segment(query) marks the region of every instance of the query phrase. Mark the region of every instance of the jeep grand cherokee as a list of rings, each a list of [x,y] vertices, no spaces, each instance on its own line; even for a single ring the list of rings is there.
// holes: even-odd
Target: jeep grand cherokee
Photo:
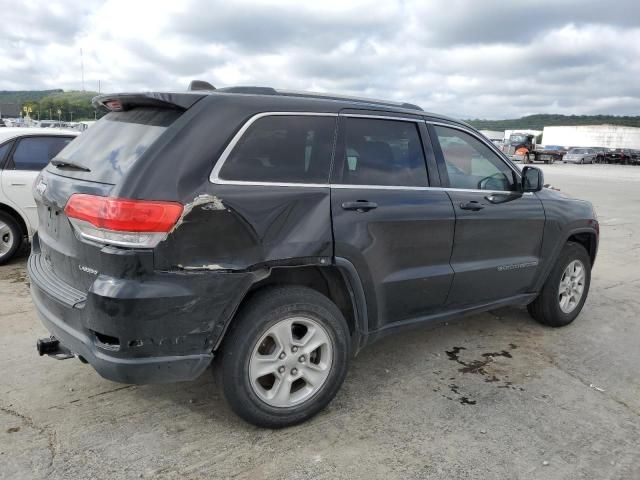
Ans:
[[[407,104],[279,91],[271,88],[239,87],[220,89],[203,85],[189,92],[102,95],[93,101],[111,111],[58,155],[42,173],[34,188],[40,224],[28,265],[33,299],[43,323],[53,336],[38,341],[38,352],[62,358],[75,356],[92,365],[103,377],[126,384],[194,380],[214,361],[230,406],[243,418],[260,426],[283,427],[309,418],[330,402],[345,378],[350,358],[368,343],[402,329],[507,305],[527,305],[534,319],[555,328],[572,322],[585,304],[598,243],[599,226],[591,204],[543,187],[543,172],[530,166],[520,170],[470,125]]]

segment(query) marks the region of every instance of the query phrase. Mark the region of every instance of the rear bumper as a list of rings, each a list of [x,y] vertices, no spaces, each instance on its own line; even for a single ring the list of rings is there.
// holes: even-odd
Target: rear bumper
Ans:
[[[205,274],[160,274],[161,280],[147,277],[143,280],[119,279],[98,275],[86,295],[61,281],[49,267],[39,253],[32,253],[29,259],[28,270],[31,281],[31,295],[41,321],[48,331],[59,340],[62,345],[91,364],[100,375],[112,381],[132,384],[161,383],[193,380],[207,368],[213,358],[213,350],[235,308],[252,282],[251,274],[229,274],[212,272]]]
[[[33,300],[35,304],[41,321],[47,330],[72,352],[84,358],[102,377],[117,382],[132,384],[163,383],[191,380],[197,378],[207,367],[213,358],[213,354],[205,354],[178,356],[147,357],[139,358],[115,357],[99,349],[91,338],[82,332],[74,329],[48,309],[41,296],[42,292],[32,283],[31,290]]]

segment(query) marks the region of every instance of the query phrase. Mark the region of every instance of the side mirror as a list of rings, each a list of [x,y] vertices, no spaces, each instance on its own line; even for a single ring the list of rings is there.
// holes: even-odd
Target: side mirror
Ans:
[[[543,189],[544,182],[544,176],[542,171],[538,168],[529,166],[525,166],[522,171],[522,192],[537,192]]]

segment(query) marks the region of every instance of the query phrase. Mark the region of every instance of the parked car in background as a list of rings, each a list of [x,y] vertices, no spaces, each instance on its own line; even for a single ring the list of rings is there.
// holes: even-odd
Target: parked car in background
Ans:
[[[568,150],[561,146],[555,145],[546,145],[538,147],[534,150],[532,158],[529,156],[533,161],[542,162],[546,164],[551,164],[557,161],[562,161],[564,156]]]
[[[634,150],[630,150],[630,159],[629,163],[635,165],[639,165],[640,163],[640,150],[632,149]]]
[[[591,164],[595,163],[599,155],[598,151],[594,148],[571,148],[563,157],[563,162],[568,163],[574,163],[583,164],[587,163]]]
[[[5,128],[0,131],[0,265],[5,263],[16,253],[23,242],[32,238],[37,228],[38,222],[36,207],[32,192],[32,186],[39,173],[51,159],[77,136],[77,132],[47,128]]]
[[[34,239],[28,266],[33,300],[41,320],[52,336],[38,340],[38,353],[71,358],[75,353],[106,378],[125,383],[171,382],[195,379],[214,361],[222,389],[232,409],[248,421],[264,427],[282,427],[308,420],[330,402],[344,381],[351,357],[372,341],[403,329],[507,305],[527,305],[533,318],[554,328],[572,323],[585,304],[600,231],[592,204],[543,187],[543,171],[527,165],[521,171],[484,136],[463,122],[426,112],[416,105],[251,87],[209,88],[205,91],[104,95],[93,102],[111,111],[66,148],[43,171],[34,189],[41,227]]]
[[[630,163],[631,157],[631,150],[626,148],[616,148],[614,149],[609,149],[605,151],[605,163],[614,164],[621,164],[625,165]]]

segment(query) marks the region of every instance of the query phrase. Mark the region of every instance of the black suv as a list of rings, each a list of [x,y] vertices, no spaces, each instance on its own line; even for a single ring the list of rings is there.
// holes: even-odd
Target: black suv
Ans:
[[[214,359],[227,400],[238,414],[257,425],[279,427],[305,421],[329,403],[345,378],[350,358],[368,343],[402,329],[507,305],[526,305],[537,320],[551,326],[567,325],[578,315],[586,299],[598,243],[599,226],[591,204],[543,187],[542,171],[528,166],[521,171],[476,130],[462,122],[425,112],[415,105],[279,91],[270,88],[240,87],[205,91],[106,95],[93,100],[111,112],[66,147],[44,170],[34,186],[40,225],[28,264],[33,299],[43,323],[53,336],[38,341],[38,352],[62,358],[76,356],[108,379],[128,383],[170,382],[195,379]]]

